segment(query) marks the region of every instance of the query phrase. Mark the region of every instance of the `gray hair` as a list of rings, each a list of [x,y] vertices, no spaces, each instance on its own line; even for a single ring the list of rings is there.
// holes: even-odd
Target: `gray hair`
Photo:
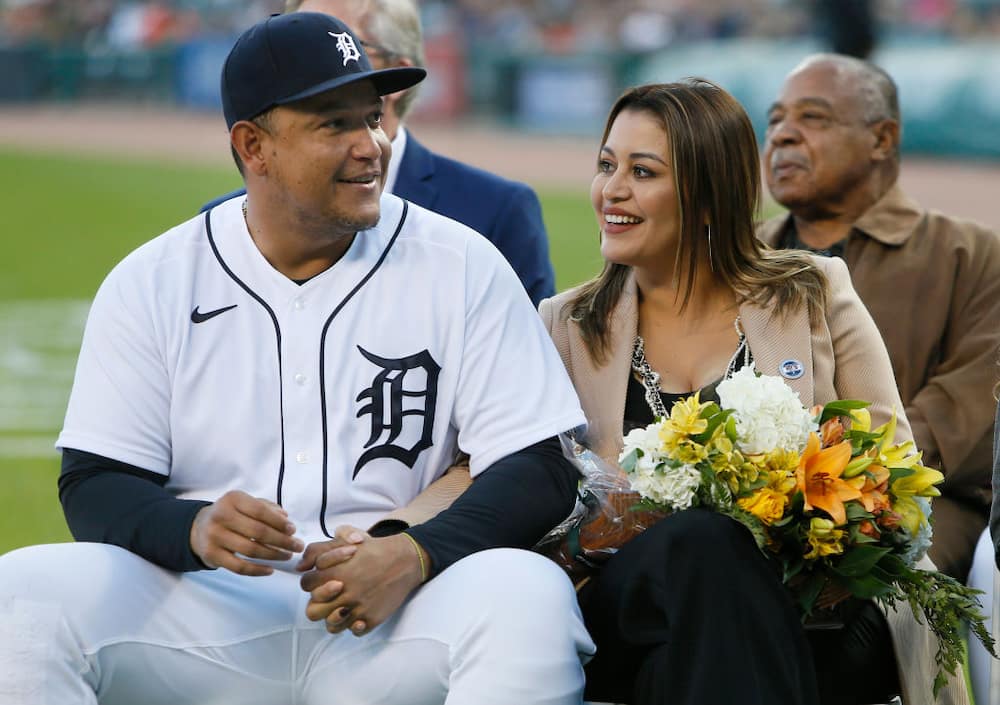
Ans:
[[[352,0],[360,6],[367,40],[378,45],[393,57],[406,58],[418,67],[425,67],[425,61],[420,14],[415,0]],[[410,110],[417,94],[417,86],[407,90],[397,103],[397,111],[401,119]],[[286,0],[285,11],[290,12],[298,11],[304,0]]]
[[[870,62],[849,56],[829,53],[812,55],[797,66],[794,72],[817,63],[831,64],[837,71],[839,78],[849,80],[851,85],[855,87],[861,102],[864,120],[869,124],[886,119],[891,119],[901,124],[901,115],[899,105],[897,85],[890,75],[882,68]]]

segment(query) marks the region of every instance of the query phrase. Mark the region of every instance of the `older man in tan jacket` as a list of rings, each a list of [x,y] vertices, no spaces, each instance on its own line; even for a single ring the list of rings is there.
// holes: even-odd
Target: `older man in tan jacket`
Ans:
[[[917,443],[926,464],[940,468],[947,476],[934,503],[934,542],[929,554],[940,569],[964,582],[976,542],[987,523],[991,496],[991,448],[995,403],[993,395],[1000,344],[1000,237],[984,227],[926,210],[907,196],[896,183],[899,171],[900,117],[895,83],[884,71],[866,62],[838,55],[818,55],[808,58],[788,75],[778,98],[769,111],[763,168],[772,196],[790,212],[763,224],[758,235],[771,246],[803,248],[845,259],[855,287],[877,323],[889,351],[901,397]]]

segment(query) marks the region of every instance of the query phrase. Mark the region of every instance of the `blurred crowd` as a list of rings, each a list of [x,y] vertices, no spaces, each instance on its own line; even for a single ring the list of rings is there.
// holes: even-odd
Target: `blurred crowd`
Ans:
[[[504,0],[425,0],[422,5],[427,38],[449,34],[462,37],[467,43],[555,53],[603,50],[656,51],[676,42],[735,37],[797,37],[817,33],[817,8],[823,0]],[[99,48],[147,48],[209,34],[235,34],[264,15],[282,10],[281,0],[0,0],[0,46],[38,42]],[[885,34],[951,37],[1000,36],[1000,0],[872,0],[869,4],[873,23]]]

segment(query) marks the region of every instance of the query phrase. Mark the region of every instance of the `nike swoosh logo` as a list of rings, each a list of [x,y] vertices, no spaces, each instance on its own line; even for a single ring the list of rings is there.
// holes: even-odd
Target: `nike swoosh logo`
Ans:
[[[195,309],[191,312],[191,321],[196,324],[204,322],[236,307],[238,305],[233,305],[202,313],[196,305]]]

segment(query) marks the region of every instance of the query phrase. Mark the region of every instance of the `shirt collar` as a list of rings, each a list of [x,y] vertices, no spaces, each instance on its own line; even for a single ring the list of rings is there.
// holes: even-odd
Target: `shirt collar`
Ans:
[[[397,134],[391,143],[392,155],[388,166],[384,190],[385,193],[393,193],[399,171],[399,167],[405,151],[407,138],[405,129],[401,123],[397,130]]]
[[[903,192],[899,184],[895,183],[884,195],[855,222],[854,228],[868,236],[886,245],[899,246],[907,241],[923,216],[923,211],[917,203]]]

